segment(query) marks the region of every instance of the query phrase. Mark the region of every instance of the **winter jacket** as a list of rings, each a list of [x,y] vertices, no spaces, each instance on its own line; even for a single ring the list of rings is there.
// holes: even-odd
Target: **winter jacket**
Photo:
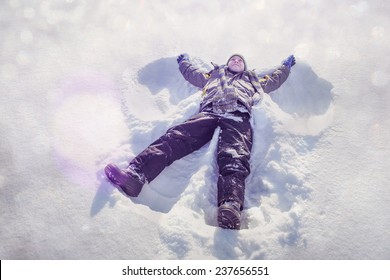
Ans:
[[[285,82],[290,72],[289,68],[283,65],[276,69],[272,74],[260,77],[253,71],[246,71],[239,73],[233,73],[224,65],[220,66],[214,65],[214,69],[207,73],[200,70],[194,66],[188,61],[184,60],[179,65],[179,69],[185,79],[193,85],[203,90],[203,97],[200,106],[200,111],[206,108],[212,107],[215,113],[219,113],[230,112],[243,109],[250,113],[253,105],[260,99],[263,92],[268,93],[277,89]],[[221,78],[225,79],[221,87]],[[218,104],[218,99],[223,101]]]

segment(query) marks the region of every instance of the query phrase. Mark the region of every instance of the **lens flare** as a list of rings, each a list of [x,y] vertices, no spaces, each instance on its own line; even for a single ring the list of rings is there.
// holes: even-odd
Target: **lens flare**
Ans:
[[[53,145],[55,152],[55,157],[60,169],[68,178],[77,183],[82,184],[91,184],[96,180],[97,164],[100,158],[116,148],[128,137],[128,129],[125,123],[125,119],[122,113],[119,95],[112,83],[102,76],[90,74],[74,77],[64,81],[64,86],[55,100],[57,104],[55,113],[52,121]]]

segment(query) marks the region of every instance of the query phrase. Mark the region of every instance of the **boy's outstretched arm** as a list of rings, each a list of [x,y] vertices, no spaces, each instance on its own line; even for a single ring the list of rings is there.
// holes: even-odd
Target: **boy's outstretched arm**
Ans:
[[[286,60],[282,61],[282,65],[277,69],[270,75],[265,76],[260,79],[260,83],[264,91],[264,92],[269,93],[279,88],[287,79],[289,75],[291,67],[295,65],[295,57],[291,54]]]
[[[203,88],[206,84],[208,80],[208,78],[207,74],[199,70],[199,69],[192,65],[187,54],[182,54],[178,56],[177,61],[179,65],[179,69],[184,78],[193,85],[199,88]]]

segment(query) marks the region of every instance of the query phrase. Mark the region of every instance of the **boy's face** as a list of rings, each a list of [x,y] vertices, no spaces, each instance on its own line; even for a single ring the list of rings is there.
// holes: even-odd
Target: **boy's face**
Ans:
[[[240,56],[234,56],[232,57],[231,57],[228,63],[228,66],[229,70],[230,70],[237,73],[243,72],[245,68],[244,62]]]

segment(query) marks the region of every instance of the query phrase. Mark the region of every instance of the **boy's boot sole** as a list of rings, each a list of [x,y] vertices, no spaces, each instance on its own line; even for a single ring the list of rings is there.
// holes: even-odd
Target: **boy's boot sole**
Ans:
[[[218,209],[218,226],[222,228],[227,229],[239,230],[240,228],[240,212],[235,209],[231,206],[222,204]]]

